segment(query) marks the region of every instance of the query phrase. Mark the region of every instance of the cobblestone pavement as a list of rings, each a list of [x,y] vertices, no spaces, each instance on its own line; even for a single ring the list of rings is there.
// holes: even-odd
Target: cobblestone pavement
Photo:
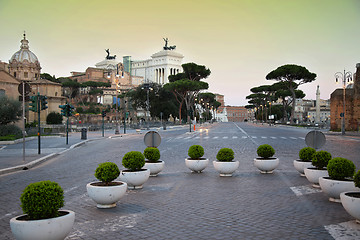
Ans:
[[[105,161],[113,161],[121,167],[121,157],[130,150],[144,151],[143,135],[134,134],[122,137],[88,142],[82,146],[64,153],[31,170],[0,176],[0,239],[13,239],[9,226],[9,219],[21,213],[19,199],[21,192],[29,183],[44,180],[57,181],[65,191],[65,208],[76,212],[75,225],[66,240],[85,239],[307,239],[360,239],[360,228],[351,216],[346,213],[341,204],[329,202],[323,192],[312,189],[306,178],[300,176],[291,163],[297,156],[298,149],[304,146],[305,130],[283,130],[284,135],[273,135],[273,129],[262,127],[260,136],[254,133],[260,127],[247,124],[237,124],[244,132],[239,131],[235,123],[209,125],[209,131],[191,133],[179,132],[162,132],[162,142],[159,148],[161,152],[161,159],[165,161],[165,169],[156,177],[151,177],[141,190],[128,190],[126,195],[119,201],[117,207],[112,209],[97,209],[95,204],[87,195],[85,187],[87,183],[95,180],[93,173],[98,164]],[[261,174],[253,165],[257,144],[269,141],[277,146],[276,156],[282,161],[274,174]],[[240,161],[240,167],[232,177],[220,177],[211,164],[218,150],[223,147],[230,147],[234,149],[236,158]],[[184,160],[187,155],[187,149],[194,144],[201,144],[205,149],[205,156],[211,160],[209,166],[200,174],[192,173],[186,168]],[[349,140],[349,149],[356,152],[360,142],[356,140]],[[334,137],[326,148],[331,148],[339,144]],[[336,154],[341,154],[341,146],[336,150]],[[246,133],[257,138],[243,137]],[[270,136],[278,137],[273,140]]]

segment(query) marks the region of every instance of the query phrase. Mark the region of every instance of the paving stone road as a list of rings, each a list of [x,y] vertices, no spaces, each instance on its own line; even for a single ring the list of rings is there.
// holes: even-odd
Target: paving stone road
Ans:
[[[308,181],[297,172],[291,164],[297,153],[291,155],[290,146],[300,148],[304,141],[305,131],[299,131],[289,135],[284,139],[269,133],[267,138],[262,138],[267,128],[261,130],[262,134],[255,139],[243,138],[244,134],[231,123],[208,126],[209,131],[191,133],[181,132],[164,132],[162,142],[159,148],[161,152],[161,159],[165,161],[165,169],[159,176],[150,178],[142,190],[128,190],[126,195],[118,202],[118,207],[111,209],[97,209],[95,204],[87,195],[85,187],[87,183],[95,180],[93,173],[98,164],[105,161],[113,161],[121,167],[121,157],[129,150],[143,151],[142,134],[133,134],[118,138],[108,138],[97,141],[90,141],[79,147],[63,153],[30,170],[0,176],[0,239],[13,239],[9,226],[9,219],[20,214],[19,199],[21,192],[28,183],[48,179],[57,181],[65,191],[65,208],[76,212],[75,226],[66,240],[85,239],[307,239],[332,239],[343,240],[360,239],[360,227],[351,216],[346,213],[341,204],[329,202],[327,198],[322,192],[312,188]],[[254,151],[257,141],[282,141],[282,150],[276,153],[282,163],[273,174],[261,174],[253,165]],[[232,147],[241,164],[239,168],[232,178],[219,177],[211,162],[221,146]],[[200,174],[191,173],[184,163],[188,147],[193,144],[203,145],[210,160],[209,166]],[[248,124],[238,124],[247,133],[260,127]],[[348,140],[353,148],[359,145],[358,139]],[[270,136],[278,137],[273,140]]]

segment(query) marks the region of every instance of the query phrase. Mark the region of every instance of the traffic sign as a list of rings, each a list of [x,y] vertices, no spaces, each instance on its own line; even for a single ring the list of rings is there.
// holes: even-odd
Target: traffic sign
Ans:
[[[311,131],[306,135],[305,140],[307,146],[310,147],[317,149],[321,148],[326,143],[326,139],[324,134],[320,131],[316,130],[312,130],[314,131]]]
[[[144,142],[147,147],[157,147],[159,146],[161,142],[161,138],[158,132],[154,131],[150,131],[146,133],[144,137]]]
[[[31,101],[30,100],[30,96],[25,96],[25,102]],[[23,101],[23,96],[19,96],[19,101]]]
[[[20,95],[23,95],[23,89],[24,87],[24,91],[25,95],[28,95],[31,91],[31,87],[28,83],[24,82],[22,84],[21,82],[18,86],[18,91]]]

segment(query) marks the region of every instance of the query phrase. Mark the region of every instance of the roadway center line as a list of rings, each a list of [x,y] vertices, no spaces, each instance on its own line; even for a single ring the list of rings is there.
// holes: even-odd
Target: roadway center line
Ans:
[[[254,141],[256,140],[254,140],[240,127],[234,122],[233,122],[236,127],[250,139],[254,144],[259,145]]]

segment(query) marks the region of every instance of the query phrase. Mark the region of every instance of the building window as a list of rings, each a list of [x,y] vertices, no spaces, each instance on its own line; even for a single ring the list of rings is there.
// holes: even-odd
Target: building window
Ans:
[[[24,78],[28,78],[28,72],[24,72]]]
[[[16,72],[14,72],[14,76],[16,79]]]

